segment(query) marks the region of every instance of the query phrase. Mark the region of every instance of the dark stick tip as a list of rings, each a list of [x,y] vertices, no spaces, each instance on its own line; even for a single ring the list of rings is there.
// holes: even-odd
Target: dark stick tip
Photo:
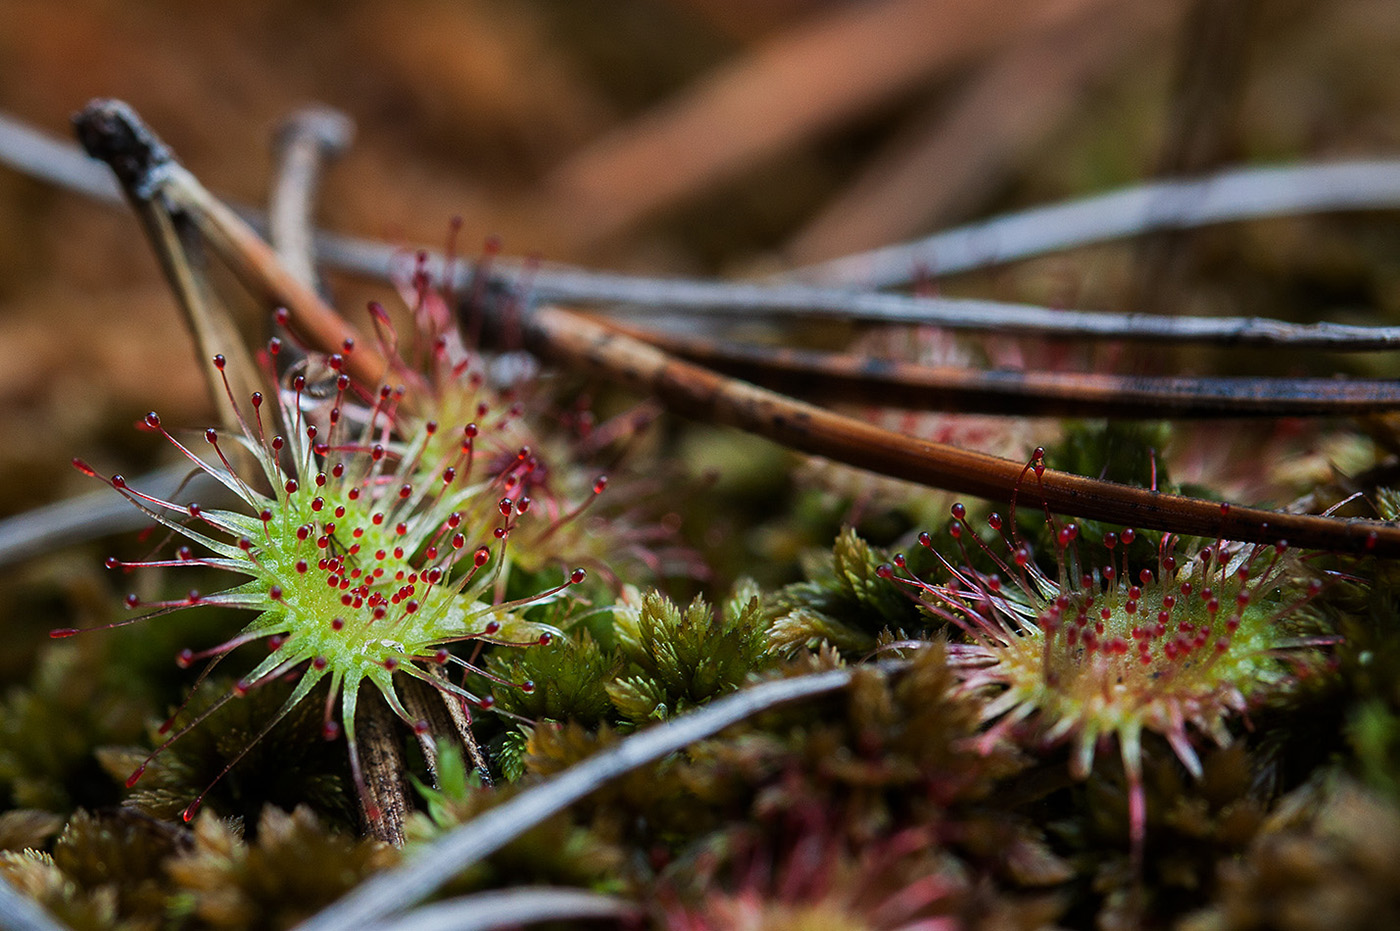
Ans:
[[[130,195],[144,199],[147,195],[143,189],[152,172],[174,160],[170,150],[145,124],[131,107],[123,101],[111,99],[94,99],[73,117],[76,138],[88,154],[107,163]]]

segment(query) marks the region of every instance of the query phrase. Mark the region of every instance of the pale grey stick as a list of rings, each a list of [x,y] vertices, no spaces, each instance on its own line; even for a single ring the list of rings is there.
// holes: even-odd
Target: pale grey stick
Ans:
[[[110,488],[106,488],[43,506],[0,520],[0,568],[56,549],[151,526],[151,520],[147,514]],[[216,505],[226,500],[227,490],[186,461],[129,480],[131,487],[155,496],[168,499],[184,487],[183,497],[208,505]]]
[[[314,201],[325,167],[348,149],[354,137],[354,123],[344,114],[327,107],[309,107],[292,113],[279,127],[274,140],[274,152],[277,168],[269,202],[268,221],[273,245],[287,270],[304,283],[320,291],[320,282],[314,266]]]
[[[783,703],[838,690],[849,683],[854,670],[847,668],[763,683],[718,700],[701,709],[651,727],[627,738],[462,825],[422,850],[407,863],[369,879],[346,896],[299,926],[297,931],[331,931],[359,927],[403,910],[423,899],[467,867],[481,860],[545,819],[562,810],[618,776],[663,757],[757,713]]]
[[[0,876],[0,928],[4,931],[71,931],[68,927],[53,918],[35,902],[14,889],[4,878]]]
[[[428,905],[386,922],[372,924],[362,931],[480,931],[545,921],[576,921],[588,919],[625,918],[639,914],[637,906],[624,900],[579,889],[528,887],[484,892]]]
[[[780,276],[782,280],[864,289],[877,289],[911,284],[925,278],[984,268],[1066,249],[1164,230],[1176,230],[1234,221],[1335,211],[1392,209],[1400,207],[1400,160],[1377,160],[1324,164],[1238,168],[1196,180],[1171,180],[1134,186],[1094,196],[991,218],[919,239],[800,268]]]
[[[1359,351],[1400,347],[1400,328],[1327,324],[1297,325],[1266,318],[1156,318],[1141,315],[1059,310],[989,301],[921,298],[792,285],[764,285],[617,275],[548,264],[528,269],[523,263],[496,260],[492,271],[540,301],[640,307],[750,317],[766,311],[776,317],[789,316],[932,324],[958,329],[1106,339],[1137,339]],[[1237,169],[1202,181],[1161,182],[996,218],[936,236],[919,247],[938,252],[931,263],[904,254],[890,262],[891,283],[992,265],[1079,245],[1157,230],[1292,213],[1385,209],[1400,207],[1400,160]],[[37,176],[106,200],[111,198],[110,180],[96,183],[92,173],[106,170],[73,150],[13,121],[0,117],[0,157]],[[414,250],[321,232],[316,237],[317,259],[329,267],[388,281],[395,262],[411,262]],[[882,284],[865,257],[838,260],[863,264],[858,276],[867,288]],[[474,265],[459,260],[459,282],[470,278]]]
[[[1060,309],[979,299],[935,298],[792,284],[768,285],[619,275],[544,264],[529,272],[498,261],[491,270],[503,280],[528,291],[529,302],[603,305],[624,314],[633,307],[650,319],[663,310],[746,318],[761,316],[850,321],[936,325],[950,329],[1086,339],[1135,339],[1179,343],[1212,342],[1233,346],[1310,348],[1337,351],[1374,351],[1400,347],[1400,327],[1370,327],[1331,323],[1297,324],[1261,317],[1169,317]],[[412,253],[362,241],[318,235],[318,255],[327,265],[374,278],[389,277],[395,262],[409,262]],[[458,293],[468,293],[473,268],[460,262],[455,283]],[[442,269],[442,256],[429,252],[430,268]]]

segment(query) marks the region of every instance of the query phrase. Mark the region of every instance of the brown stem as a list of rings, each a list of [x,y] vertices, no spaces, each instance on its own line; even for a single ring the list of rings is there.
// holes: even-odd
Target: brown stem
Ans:
[[[855,354],[819,352],[668,335],[662,332],[609,323],[613,328],[678,356],[740,379],[823,403],[857,403],[908,409],[1029,416],[1168,418],[1315,416],[1353,415],[1400,409],[1400,384],[1390,379],[1219,377],[1155,377],[1002,370],[989,371],[951,366],[932,367]]]
[[[397,730],[397,719],[383,702],[373,701],[363,704],[357,725],[361,729],[360,752],[366,784],[365,828],[368,834],[395,847],[402,847],[405,840],[403,826],[409,810],[408,789],[404,776],[406,769]]]
[[[677,413],[723,423],[767,437],[786,446],[893,477],[998,501],[1010,500],[1014,492],[1025,506],[1044,506],[1057,513],[1147,529],[1260,543],[1286,541],[1293,546],[1400,558],[1400,527],[1392,523],[1290,514],[1166,494],[1047,469],[1038,478],[1021,463],[900,434],[799,401],[690,363],[591,319],[557,308],[537,309],[526,321],[526,345],[547,358],[588,369],[636,390],[652,394]]]

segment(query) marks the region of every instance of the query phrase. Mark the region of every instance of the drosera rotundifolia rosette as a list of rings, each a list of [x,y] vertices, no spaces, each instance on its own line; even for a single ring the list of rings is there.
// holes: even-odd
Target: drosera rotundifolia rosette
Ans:
[[[1315,649],[1337,641],[1317,632],[1306,608],[1324,586],[1284,540],[1272,545],[1238,545],[1218,540],[1178,553],[1178,537],[1162,535],[1153,565],[1136,564],[1127,551],[1139,536],[1133,529],[1104,533],[1099,561],[1080,546],[1080,525],[1047,517],[1055,558],[1054,577],[1037,564],[1031,546],[993,512],[987,522],[1006,547],[1003,556],[977,534],[962,503],[953,505],[949,533],[960,553],[956,558],[938,550],[928,532],[918,537],[947,576],[941,584],[913,574],[903,553],[878,569],[880,575],[904,585],[930,615],[956,631],[947,650],[963,691],[983,696],[981,746],[986,750],[1006,739],[1043,747],[1069,742],[1071,776],[1086,779],[1101,743],[1116,738],[1128,786],[1130,838],[1134,863],[1142,864],[1147,816],[1143,778],[1144,732],[1162,736],[1188,772],[1199,779],[1203,769],[1191,739],[1195,730],[1223,747],[1233,738],[1228,724],[1255,704],[1282,693],[1323,659]],[[985,571],[972,566],[975,561],[995,568]]]
[[[485,645],[522,647],[549,642],[559,630],[522,616],[526,609],[555,600],[586,579],[584,568],[562,569],[559,583],[511,601],[504,594],[518,528],[536,520],[549,524],[521,487],[532,453],[522,447],[505,462],[482,455],[481,446],[497,427],[471,422],[451,429],[403,414],[404,389],[387,385],[364,392],[344,373],[344,353],[324,360],[332,379],[326,395],[308,388],[305,374],[294,374],[271,402],[257,391],[241,406],[224,383],[241,429],[231,436],[205,430],[206,455],[172,435],[153,411],[144,426],[162,434],[194,464],[242,500],[245,512],[158,499],[129,486],[121,475],[103,476],[80,459],[73,462],[84,473],[102,478],[158,522],[187,540],[171,557],[138,562],[106,561],[109,568],[205,566],[248,576],[244,583],[210,595],[192,590],[179,599],[145,604],[131,594],[126,604],[145,613],[116,627],[190,607],[214,605],[258,612],[240,634],[210,649],[181,653],[181,664],[211,658],[205,673],[243,643],[266,641],[270,653],[212,707],[184,725],[131,774],[133,786],[151,760],[223,703],[282,676],[299,675],[296,687],[267,729],[328,679],[324,735],[333,740],[344,729],[355,783],[371,812],[354,732],[359,686],[368,680],[393,712],[418,731],[427,726],[406,711],[395,685],[396,674],[417,678],[469,707],[490,708],[492,696],[473,689],[469,674],[500,685],[531,689],[533,683],[504,683],[474,662]],[[460,683],[429,671],[433,665],[462,671]],[[235,460],[255,462],[254,474],[241,474]],[[282,346],[273,339],[268,356],[275,360]],[[202,795],[185,810],[187,821],[200,804]],[[334,719],[335,696],[340,695],[340,724]],[[452,651],[455,643],[469,646],[464,657]],[[222,374],[227,362],[218,355],[213,362]],[[61,629],[53,637],[72,636],[77,630]],[[161,728],[171,730],[179,712]]]

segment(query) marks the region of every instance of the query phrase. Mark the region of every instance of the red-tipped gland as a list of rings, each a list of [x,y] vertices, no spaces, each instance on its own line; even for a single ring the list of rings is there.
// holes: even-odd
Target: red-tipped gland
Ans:
[[[536,689],[535,683],[531,680],[526,680],[520,684],[520,687],[523,692],[531,693]]]
[[[490,559],[490,551],[488,547],[484,545],[477,549],[474,556],[474,566],[479,569],[484,566]]]
[[[546,632],[541,634],[537,640],[538,645],[543,646],[547,646],[553,642],[553,634]]]
[[[159,429],[161,424],[160,418],[156,412],[152,411],[145,414],[144,421],[147,426],[152,429]]]
[[[142,763],[128,777],[125,782],[125,786],[129,789],[134,787],[146,770],[146,764]]]
[[[483,630],[484,635],[490,636],[499,632],[501,628],[501,624],[497,621],[493,620],[486,624]]]
[[[50,630],[49,636],[54,639],[64,639],[76,635],[80,630],[76,628],[58,628]]]
[[[570,583],[575,585],[580,584],[585,580],[587,574],[585,569],[581,567],[574,569],[570,576]]]
[[[876,577],[883,579],[891,579],[894,575],[892,567],[888,564],[880,564],[875,571]]]
[[[125,596],[124,603],[128,609],[134,609],[139,606],[140,602],[139,597],[134,593],[130,593]]]
[[[965,519],[966,513],[965,505],[960,502],[952,504],[950,511],[954,519],[961,522]]]

